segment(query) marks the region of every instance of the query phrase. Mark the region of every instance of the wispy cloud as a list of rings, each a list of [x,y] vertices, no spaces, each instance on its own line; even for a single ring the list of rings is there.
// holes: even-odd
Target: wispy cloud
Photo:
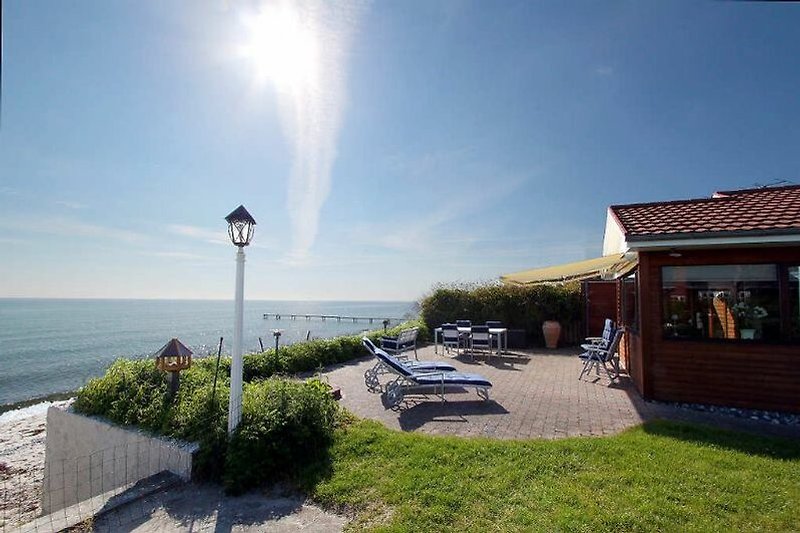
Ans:
[[[0,196],[17,196],[19,195],[19,191],[13,188],[5,186],[0,186]]]
[[[285,24],[292,24],[289,49],[277,51],[285,56],[278,64],[269,63],[265,67],[276,86],[279,111],[283,131],[292,148],[293,160],[287,200],[292,229],[292,244],[289,256],[297,262],[307,257],[316,240],[321,210],[331,190],[331,177],[346,100],[347,60],[348,52],[356,30],[366,8],[367,3],[350,0],[337,3],[319,3],[283,2],[262,13],[262,18],[277,17]],[[267,26],[261,31],[270,31],[270,20],[265,20]]]
[[[10,229],[18,233],[27,234],[33,233],[64,236],[69,237],[87,237],[106,238],[128,243],[141,242],[147,240],[146,236],[135,231],[84,222],[73,218],[61,217],[35,217],[36,224],[32,224],[27,221],[16,218],[6,218],[0,219],[0,228]]]
[[[170,225],[167,230],[174,234],[214,244],[229,244],[230,242],[224,229],[215,230],[189,225]]]
[[[85,209],[88,205],[71,201],[62,200],[58,200],[54,202],[57,205],[71,209],[77,210],[81,209]]]
[[[610,66],[606,65],[599,65],[594,68],[594,73],[599,76],[610,76],[614,74],[614,68]]]

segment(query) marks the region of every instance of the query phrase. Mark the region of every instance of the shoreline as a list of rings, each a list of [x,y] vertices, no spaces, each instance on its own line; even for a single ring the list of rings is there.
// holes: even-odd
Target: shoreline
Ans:
[[[52,393],[47,395],[28,399],[6,404],[0,405],[0,416],[12,411],[16,411],[35,406],[39,404],[56,402],[73,399],[79,391],[77,390]]]

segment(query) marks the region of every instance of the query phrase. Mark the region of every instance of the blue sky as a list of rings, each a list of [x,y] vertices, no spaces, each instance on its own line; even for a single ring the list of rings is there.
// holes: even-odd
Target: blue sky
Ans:
[[[491,280],[503,273],[600,255],[606,208],[611,204],[706,196],[715,190],[747,187],[779,178],[800,182],[800,60],[800,5],[723,2],[490,2],[430,1],[318,4],[215,1],[203,2],[4,1],[3,103],[0,145],[0,297],[232,298],[235,248],[226,241],[223,217],[242,202],[258,221],[253,246],[247,249],[246,297],[269,299],[416,299],[438,282]],[[276,17],[280,22],[261,52],[251,44]]]

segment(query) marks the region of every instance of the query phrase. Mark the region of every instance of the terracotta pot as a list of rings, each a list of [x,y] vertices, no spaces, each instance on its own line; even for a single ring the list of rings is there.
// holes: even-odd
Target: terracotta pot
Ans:
[[[557,348],[559,337],[560,337],[561,329],[560,322],[548,320],[543,323],[542,328],[547,348],[552,349]]]

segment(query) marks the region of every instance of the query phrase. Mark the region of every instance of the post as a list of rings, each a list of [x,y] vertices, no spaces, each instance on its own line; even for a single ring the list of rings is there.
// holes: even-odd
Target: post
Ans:
[[[232,357],[230,394],[228,424],[228,434],[232,435],[241,420],[242,403],[243,369],[242,352],[243,318],[244,265],[245,259],[243,247],[239,246],[236,257],[235,317]]]

